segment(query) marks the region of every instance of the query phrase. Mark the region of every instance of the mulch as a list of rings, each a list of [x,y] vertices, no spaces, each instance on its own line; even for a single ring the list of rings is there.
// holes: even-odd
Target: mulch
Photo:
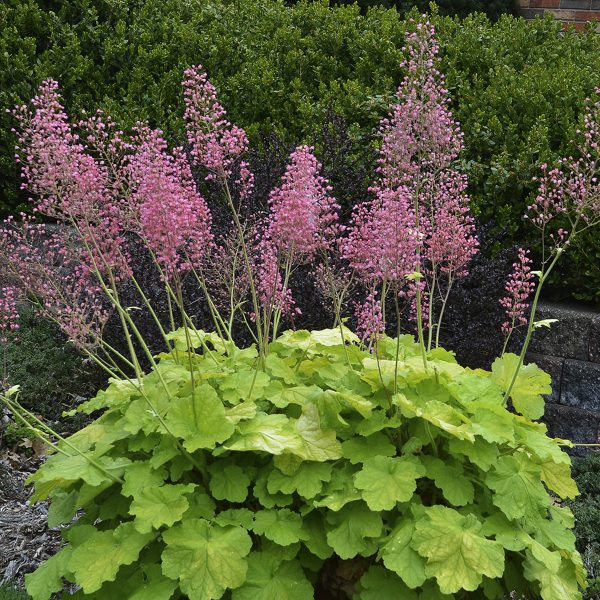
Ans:
[[[48,505],[45,501],[31,506],[28,502],[32,492],[32,487],[25,484],[26,478],[39,467],[44,458],[36,456],[29,456],[6,449],[0,449],[0,582],[23,586],[25,574],[33,571],[44,561],[56,553],[62,543],[59,528],[49,529],[46,522]]]

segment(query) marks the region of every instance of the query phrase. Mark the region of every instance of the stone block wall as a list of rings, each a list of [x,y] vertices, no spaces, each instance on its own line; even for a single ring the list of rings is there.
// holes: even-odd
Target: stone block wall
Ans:
[[[519,0],[520,14],[527,19],[531,19],[537,16],[542,17],[546,14],[551,14],[563,23],[565,28],[569,26],[573,26],[578,30],[583,30],[587,22],[596,21],[596,29],[600,34],[600,0]]]
[[[540,306],[536,320],[551,318],[559,320],[549,329],[541,328],[535,332],[526,362],[534,362],[552,376],[553,384],[552,393],[547,399],[545,420],[551,436],[569,439],[577,443],[598,443],[600,434],[600,313],[575,307],[546,303]],[[573,453],[580,455],[587,453],[585,448],[576,448]]]

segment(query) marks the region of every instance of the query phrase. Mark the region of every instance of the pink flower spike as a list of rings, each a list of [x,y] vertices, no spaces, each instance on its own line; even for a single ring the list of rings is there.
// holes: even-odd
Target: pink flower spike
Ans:
[[[513,265],[513,271],[510,275],[505,285],[506,296],[499,300],[500,305],[504,308],[508,320],[502,324],[502,331],[505,335],[509,335],[516,327],[527,324],[526,313],[529,307],[528,300],[535,288],[535,277],[531,270],[532,261],[528,256],[529,252],[519,247],[518,254],[518,260]]]
[[[338,214],[339,208],[334,198],[330,196],[331,188],[328,183],[320,174],[321,166],[313,154],[313,148],[306,146],[299,146],[291,155],[281,186],[273,190],[269,197],[271,212],[269,228],[271,238],[279,251],[299,253],[310,260],[318,250],[327,249],[338,232]]]
[[[230,123],[226,118],[226,111],[218,101],[216,89],[212,84],[201,66],[193,66],[185,71],[185,77],[183,82],[185,107],[184,117],[186,124],[188,141],[192,148],[192,153],[195,163],[209,170],[206,179],[227,178],[232,175],[233,166],[248,149],[248,139],[244,130]],[[250,193],[253,183],[253,178],[246,163],[242,163],[238,182],[241,187],[241,196],[245,197]]]

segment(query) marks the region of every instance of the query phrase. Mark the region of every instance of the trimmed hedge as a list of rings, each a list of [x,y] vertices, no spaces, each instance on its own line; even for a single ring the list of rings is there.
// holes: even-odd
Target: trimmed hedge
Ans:
[[[444,15],[464,17],[475,12],[485,13],[490,19],[496,20],[502,14],[516,14],[516,0],[438,0],[437,4],[440,14]],[[401,14],[409,11],[415,6],[420,12],[426,12],[430,10],[431,0],[331,0],[331,4],[338,5],[344,5],[356,3],[360,6],[362,11],[365,12],[370,8],[376,6],[381,6],[387,8],[396,8]]]
[[[388,107],[402,74],[400,67],[406,23],[395,9],[373,8],[361,16],[359,5],[331,7],[325,1],[305,2],[288,7],[280,0],[168,0],[158,3],[147,0],[129,0],[117,3],[107,0],[13,0],[0,16],[0,107],[4,108],[29,98],[42,78],[50,76],[59,80],[70,112],[102,106],[126,127],[141,118],[167,130],[174,140],[182,140],[182,97],[180,83],[183,69],[199,61],[206,67],[234,121],[247,129],[255,145],[263,133],[276,133],[288,143],[310,142],[330,110],[346,118],[352,138],[361,144],[372,143],[375,126]],[[562,34],[561,25],[550,18],[529,23],[506,14],[493,24],[481,14],[460,20],[434,14],[454,110],[465,131],[464,169],[469,172],[475,209],[482,223],[494,223],[496,231],[508,229],[507,244],[535,243],[535,238],[520,218],[534,187],[539,161],[552,162],[568,151],[585,99],[600,82],[600,38],[590,30],[585,34]],[[600,243],[583,238],[580,248],[564,263],[555,281],[556,293],[600,303]],[[12,118],[4,113],[0,114],[0,211],[13,212],[24,203],[13,159]]]

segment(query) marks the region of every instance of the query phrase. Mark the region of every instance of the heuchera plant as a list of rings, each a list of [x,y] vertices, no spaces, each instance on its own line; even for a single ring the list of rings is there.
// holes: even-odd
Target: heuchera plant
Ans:
[[[205,72],[197,66],[185,72],[184,89],[189,148],[169,149],[162,133],[140,124],[128,137],[101,113],[73,127],[62,109],[55,82],[44,82],[31,107],[17,108],[24,183],[34,193],[36,210],[64,226],[52,230],[29,219],[5,224],[0,248],[15,281],[43,315],[61,325],[71,341],[112,376],[111,384],[76,411],[102,415],[66,440],[21,406],[14,387],[0,397],[18,419],[55,450],[31,480],[36,485],[32,501],[50,499],[49,525],[63,525],[64,547],[25,580],[33,600],[47,600],[71,582],[74,598],[149,600],[309,599],[318,591],[363,600],[390,598],[417,600],[520,597],[559,600],[580,598],[586,575],[572,535],[573,515],[560,501],[577,495],[563,441],[549,438],[540,418],[551,377],[523,359],[534,327],[540,289],[560,256],[577,234],[599,222],[600,196],[596,178],[600,103],[590,105],[584,125],[582,156],[543,172],[539,196],[528,212],[543,238],[542,269],[534,272],[523,250],[507,283],[505,335],[527,323],[526,342],[520,356],[504,352],[487,371],[464,368],[439,343],[445,304],[454,281],[465,274],[478,245],[468,208],[467,179],[454,166],[462,147],[461,133],[449,110],[432,25],[424,21],[407,38],[406,76],[388,118],[382,122],[379,173],[370,201],[357,207],[349,226],[340,224],[337,204],[310,146],[295,149],[281,183],[268,197],[269,213],[244,222],[240,206],[254,193],[245,132],[230,123]],[[309,266],[337,316],[331,330],[280,332],[282,324],[298,312],[289,283],[297,266]],[[169,301],[169,317],[164,323],[133,272],[129,240],[141,241],[154,260]],[[132,284],[164,339],[164,350],[152,352],[136,325],[134,308],[121,304],[120,289]],[[220,191],[231,212],[231,230],[223,235],[213,233],[210,210],[195,184],[193,168]],[[213,330],[198,330],[185,305],[184,282],[194,280],[205,294]],[[388,311],[412,314],[418,335],[385,334]],[[103,327],[111,313],[120,321],[128,352],[121,353],[103,338]],[[347,327],[342,308],[357,285],[366,300],[357,303],[358,336]],[[243,349],[234,341],[234,324],[246,327],[256,343]],[[530,321],[524,317],[535,282],[535,292]],[[4,294],[4,302],[14,306],[14,295]]]

